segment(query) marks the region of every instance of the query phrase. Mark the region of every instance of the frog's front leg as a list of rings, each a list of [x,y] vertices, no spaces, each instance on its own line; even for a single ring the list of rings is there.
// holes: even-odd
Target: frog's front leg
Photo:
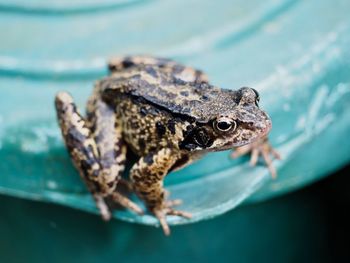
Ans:
[[[251,166],[255,166],[257,163],[259,156],[260,155],[261,155],[272,177],[272,178],[276,178],[277,174],[276,170],[272,163],[271,155],[276,159],[281,159],[281,157],[279,153],[272,147],[267,137],[264,137],[250,144],[236,148],[232,153],[231,156],[233,158],[237,158],[250,152],[251,152],[251,156],[250,163]]]
[[[105,170],[101,164],[99,150],[93,137],[91,131],[83,117],[79,113],[74,103],[72,97],[67,93],[61,92],[56,95],[55,103],[57,114],[63,137],[69,153],[82,178],[85,182],[89,190],[92,194],[103,219],[109,220],[111,216],[110,210],[105,201],[105,197],[111,196],[115,199],[123,206],[130,207],[139,212],[142,210],[135,204],[118,193],[112,191],[114,184],[106,180]]]
[[[132,168],[130,172],[130,176],[135,190],[139,197],[144,200],[149,210],[158,218],[163,230],[166,235],[170,235],[170,230],[166,220],[166,215],[175,215],[190,218],[191,214],[182,211],[174,210],[172,206],[179,204],[179,200],[169,201],[165,200],[167,195],[163,187],[163,180],[178,158],[178,156],[169,149],[165,148],[155,153],[150,153],[140,159]]]

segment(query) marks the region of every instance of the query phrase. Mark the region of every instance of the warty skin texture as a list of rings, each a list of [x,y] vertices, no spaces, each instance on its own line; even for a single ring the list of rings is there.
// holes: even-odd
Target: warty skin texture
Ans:
[[[96,82],[93,92],[87,104],[87,114],[86,119],[79,113],[70,95],[64,92],[57,94],[55,103],[59,122],[66,145],[74,164],[93,195],[103,218],[108,221],[111,216],[111,209],[107,202],[112,201],[141,214],[142,210],[134,203],[118,192],[118,183],[123,182],[121,175],[125,167],[127,149],[133,151],[139,158],[130,171],[130,182],[125,182],[145,203],[150,212],[158,218],[165,234],[171,233],[166,221],[167,214],[190,217],[189,213],[176,210],[172,207],[179,204],[179,200],[168,201],[168,195],[163,186],[163,179],[169,172],[184,167],[208,152],[225,150],[262,141],[266,144],[266,136],[271,128],[271,121],[268,115],[258,107],[259,95],[255,89],[243,88],[236,90],[225,90],[209,84],[207,76],[199,70],[184,66],[171,60],[139,56],[112,59],[109,65],[111,73],[108,77]]]

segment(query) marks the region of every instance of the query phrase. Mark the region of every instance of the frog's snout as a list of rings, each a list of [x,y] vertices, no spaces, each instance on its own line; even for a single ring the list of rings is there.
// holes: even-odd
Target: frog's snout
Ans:
[[[272,127],[272,123],[271,119],[268,114],[264,111],[259,111],[261,112],[257,115],[259,120],[260,121],[255,122],[255,130],[258,132],[259,136],[259,137],[263,137],[267,135],[270,131]]]
[[[272,124],[271,119],[267,119],[265,124],[263,126],[261,130],[262,134],[262,136],[266,136],[270,131],[272,127]]]

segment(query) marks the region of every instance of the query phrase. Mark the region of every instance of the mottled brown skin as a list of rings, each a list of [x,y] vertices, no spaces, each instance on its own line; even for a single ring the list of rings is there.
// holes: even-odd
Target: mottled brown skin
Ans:
[[[200,71],[179,64],[171,60],[148,57],[126,57],[111,60],[109,65],[111,75],[97,82],[93,93],[88,102],[86,120],[79,114],[70,96],[66,93],[59,93],[56,98],[56,108],[63,136],[73,161],[94,197],[104,219],[109,220],[111,211],[105,200],[110,199],[141,214],[140,208],[118,192],[116,188],[125,167],[126,152],[128,148],[141,158],[130,169],[130,179],[132,187],[138,196],[143,200],[150,211],[159,219],[166,235],[170,233],[166,220],[166,215],[191,216],[186,212],[175,210],[173,206],[179,204],[179,200],[168,201],[163,185],[163,179],[171,171],[184,167],[208,152],[225,150],[249,144],[266,145],[266,143],[256,143],[265,138],[271,127],[271,121],[267,114],[258,107],[259,96],[255,89],[243,88],[235,91],[222,89],[209,84],[206,76]]]

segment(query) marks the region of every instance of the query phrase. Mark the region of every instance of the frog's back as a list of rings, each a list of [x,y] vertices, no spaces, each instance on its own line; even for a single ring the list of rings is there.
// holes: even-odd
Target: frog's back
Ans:
[[[113,98],[125,96],[130,96],[143,99],[154,105],[172,113],[184,115],[191,118],[191,117],[200,122],[206,122],[212,117],[230,110],[237,104],[235,91],[221,89],[204,82],[199,83],[195,82],[188,82],[175,77],[171,74],[162,71],[158,68],[153,66],[144,65],[132,69],[119,72],[112,75],[104,79],[100,83],[100,87],[103,91],[103,95],[106,100]]]

